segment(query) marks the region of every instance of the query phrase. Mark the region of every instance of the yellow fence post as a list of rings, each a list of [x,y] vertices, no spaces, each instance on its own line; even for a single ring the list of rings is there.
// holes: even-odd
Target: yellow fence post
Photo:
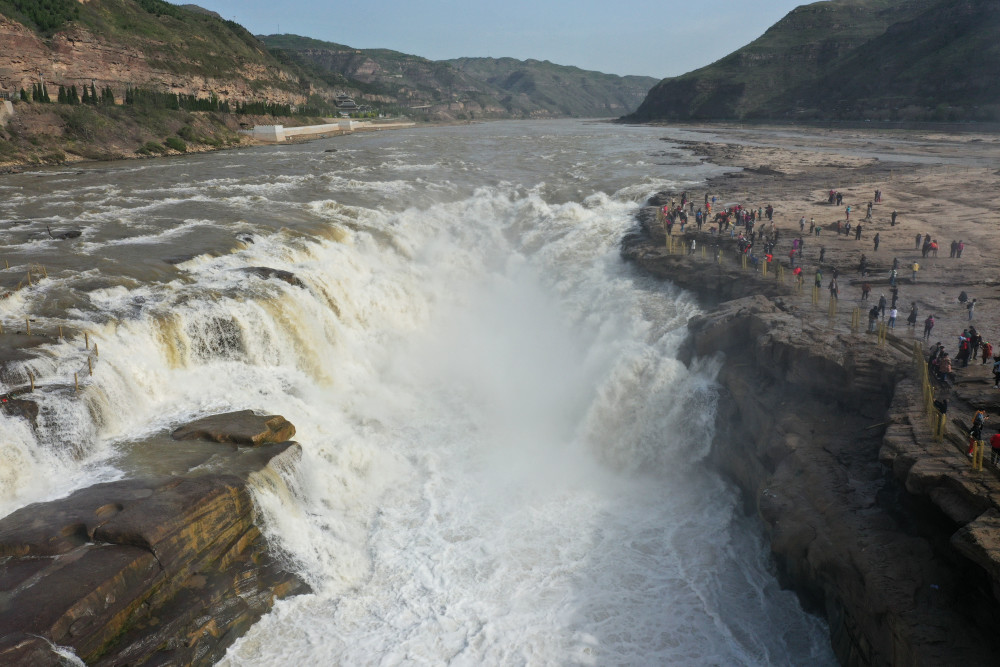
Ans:
[[[828,313],[830,317],[834,317],[837,312],[837,299],[831,295],[829,304],[828,309]]]
[[[29,318],[25,318],[26,328],[27,335],[31,336],[31,331],[30,320]]]
[[[818,305],[819,299],[819,287],[814,284],[812,291],[812,301],[813,305]]]
[[[972,466],[974,470],[981,471],[983,467],[983,454],[985,447],[984,441],[980,440],[974,441],[973,450]]]
[[[878,339],[877,343],[879,347],[884,347],[886,342],[887,328],[887,324],[884,322],[879,322],[877,327],[878,335]]]
[[[702,257],[703,259],[707,257],[706,246],[703,244],[701,247],[701,251]]]
[[[746,270],[747,268],[747,255],[744,253],[741,254],[741,259],[742,269]]]
[[[767,275],[768,267],[768,263],[765,257],[762,262],[762,277],[766,277]]]

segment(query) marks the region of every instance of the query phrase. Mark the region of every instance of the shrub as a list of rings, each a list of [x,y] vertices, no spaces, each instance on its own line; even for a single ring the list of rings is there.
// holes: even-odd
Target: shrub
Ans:
[[[186,125],[177,131],[177,135],[188,142],[195,143],[201,143],[202,139],[197,135],[194,129],[190,125]]]
[[[164,154],[168,151],[161,143],[150,141],[146,143],[135,152],[141,155]]]
[[[186,152],[187,146],[185,142],[179,137],[172,136],[165,139],[164,143],[167,148],[180,152]]]

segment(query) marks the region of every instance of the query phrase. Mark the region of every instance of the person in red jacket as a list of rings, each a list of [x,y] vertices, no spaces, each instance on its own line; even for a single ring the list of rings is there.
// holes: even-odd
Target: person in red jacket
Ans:
[[[991,462],[995,467],[1000,461],[1000,432],[993,435],[990,441],[991,449]]]

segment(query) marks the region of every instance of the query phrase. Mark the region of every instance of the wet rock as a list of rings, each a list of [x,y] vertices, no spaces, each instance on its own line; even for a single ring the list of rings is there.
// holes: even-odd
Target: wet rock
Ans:
[[[210,416],[195,421],[174,430],[170,436],[175,440],[186,440],[199,439],[222,443],[256,446],[287,441],[294,436],[295,427],[283,417],[275,415],[258,415],[249,410]]]
[[[24,418],[32,424],[32,426],[36,426],[39,411],[38,404],[33,401],[14,397],[8,394],[0,395],[0,408],[6,415]]]
[[[0,521],[0,604],[0,660],[5,664],[59,664],[32,636],[70,648],[88,664],[211,664],[220,658],[230,644],[272,606],[274,600],[306,589],[301,580],[280,568],[254,521],[255,512],[247,482],[251,475],[273,465],[288,465],[300,455],[298,444],[288,442],[257,447],[248,458],[234,451],[227,473],[168,475],[94,485],[60,500],[26,506]]]
[[[296,287],[305,288],[305,286],[295,274],[288,271],[266,267],[248,267],[237,269],[238,271],[264,279],[276,278]]]
[[[49,236],[54,239],[65,240],[74,239],[79,237],[83,234],[81,230],[64,230],[53,232],[47,225],[46,228]]]

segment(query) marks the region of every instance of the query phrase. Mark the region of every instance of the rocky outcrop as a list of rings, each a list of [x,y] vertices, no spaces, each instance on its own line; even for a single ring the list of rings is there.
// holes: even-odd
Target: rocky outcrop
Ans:
[[[136,446],[134,455],[153,461],[144,476],[88,487],[57,501],[26,506],[0,521],[0,664],[50,665],[59,663],[52,645],[66,647],[90,665],[181,664],[209,665],[218,660],[233,641],[270,609],[276,599],[305,590],[303,582],[280,566],[256,524],[250,486],[255,475],[274,475],[273,468],[292,464],[300,455],[299,445],[290,441],[261,444],[295,430],[282,417],[263,417],[264,424],[241,424],[238,417],[228,414],[225,419],[191,425],[188,436],[209,431],[216,442],[194,441],[179,450],[142,452],[165,445],[161,440]],[[258,445],[250,450],[217,443],[248,441]],[[223,423],[236,426],[230,433],[220,427]]]
[[[992,665],[999,646],[994,634],[998,613],[1000,486],[992,473],[972,473],[953,443],[933,443],[923,410],[920,389],[912,382],[913,354],[890,334],[886,347],[878,347],[871,336],[832,329],[822,312],[813,313],[808,298],[795,298],[790,287],[740,267],[720,240],[721,264],[708,257],[669,254],[641,226],[623,242],[623,255],[647,270],[695,292],[712,310],[691,320],[681,358],[685,361],[721,354],[726,357],[718,377],[720,397],[711,461],[741,488],[748,508],[761,518],[782,580],[799,593],[806,607],[823,614],[829,622],[833,648],[844,665]]]
[[[295,435],[295,427],[281,415],[257,415],[252,411],[246,410],[206,417],[192,422],[173,431],[171,437],[175,440],[206,440],[214,442],[256,446],[283,442],[288,440]]]

